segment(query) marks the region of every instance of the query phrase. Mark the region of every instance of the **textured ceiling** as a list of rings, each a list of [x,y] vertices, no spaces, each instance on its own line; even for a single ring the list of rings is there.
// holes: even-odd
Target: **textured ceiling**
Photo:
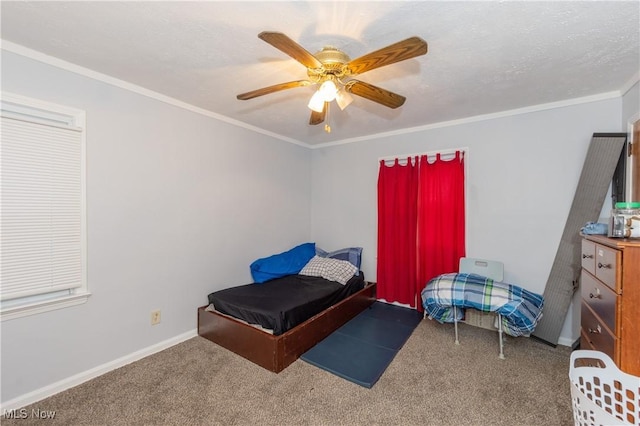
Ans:
[[[640,1],[544,1],[459,2],[437,1],[342,2],[322,1],[234,2],[15,2],[1,1],[1,35],[4,48],[24,53],[33,50],[138,86],[194,106],[226,120],[296,142],[313,145],[346,140],[538,105],[621,91],[637,80],[640,69]],[[393,110],[359,97],[346,110],[330,109],[331,134],[308,124],[310,111],[306,106],[314,87],[297,88],[245,101],[236,100],[236,94],[274,84],[306,78],[306,68],[256,36],[264,30],[283,32],[313,53],[328,45],[336,46],[354,58],[414,35],[422,38],[430,45],[428,54],[361,74],[357,78],[407,97],[405,105]]]

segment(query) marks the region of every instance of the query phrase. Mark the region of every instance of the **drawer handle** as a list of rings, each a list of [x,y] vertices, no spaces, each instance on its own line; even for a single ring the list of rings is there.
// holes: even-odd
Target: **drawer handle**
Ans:
[[[591,298],[595,298],[597,299],[601,298],[601,296],[598,291],[597,294],[589,293],[589,297]]]
[[[596,334],[601,334],[602,330],[600,326],[601,325],[596,325],[598,326],[594,329],[588,328],[589,333]]]
[[[592,259],[594,256],[591,254],[583,254],[582,257],[584,259]]]
[[[601,268],[607,269],[611,269],[611,264],[606,264],[598,263],[598,265],[597,265],[599,269],[603,269]]]

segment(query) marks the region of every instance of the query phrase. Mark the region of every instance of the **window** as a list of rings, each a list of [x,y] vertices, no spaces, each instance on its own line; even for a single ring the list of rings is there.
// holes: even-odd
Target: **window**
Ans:
[[[3,321],[27,315],[84,303],[88,297],[86,258],[85,112],[3,92],[1,104],[0,185],[1,190],[0,227],[1,240],[0,257],[0,313]]]

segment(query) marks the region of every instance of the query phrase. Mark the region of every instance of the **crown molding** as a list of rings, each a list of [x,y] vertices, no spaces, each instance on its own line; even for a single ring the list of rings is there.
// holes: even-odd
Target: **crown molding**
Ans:
[[[208,117],[267,136],[290,143],[308,148],[309,145],[298,140],[265,130],[261,128],[231,118],[190,104],[131,83],[101,73],[22,46],[5,40],[0,40],[1,45],[1,49],[77,74],[135,93],[174,106]]]
[[[582,104],[622,97],[640,80],[640,72],[633,76],[620,90],[583,97],[536,105],[493,113],[474,116],[426,125],[346,139],[313,145],[269,131],[193,105],[142,87],[42,53],[8,41],[0,40],[2,49],[41,62],[115,86],[183,109],[267,136],[303,147],[313,149],[320,149],[328,147],[395,136],[489,120]]]

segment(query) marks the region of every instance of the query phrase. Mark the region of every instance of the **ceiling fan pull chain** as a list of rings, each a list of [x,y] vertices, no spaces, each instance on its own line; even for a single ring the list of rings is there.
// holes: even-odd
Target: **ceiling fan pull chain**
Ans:
[[[330,133],[331,132],[330,119],[330,104],[329,102],[325,102],[326,116],[326,122],[324,126],[324,129],[326,133]]]

